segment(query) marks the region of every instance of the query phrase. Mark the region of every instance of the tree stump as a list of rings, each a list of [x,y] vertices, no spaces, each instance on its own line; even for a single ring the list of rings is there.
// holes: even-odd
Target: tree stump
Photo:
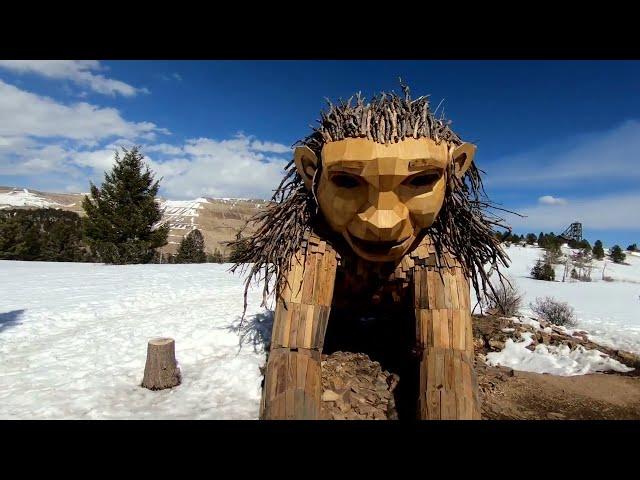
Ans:
[[[175,341],[170,338],[157,338],[149,340],[148,345],[147,356],[142,386],[151,390],[160,390],[177,386],[181,383],[181,374],[175,356]]]

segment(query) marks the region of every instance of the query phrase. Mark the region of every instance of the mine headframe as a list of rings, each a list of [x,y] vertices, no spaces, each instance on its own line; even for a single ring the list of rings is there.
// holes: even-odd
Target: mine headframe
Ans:
[[[570,240],[574,240],[578,242],[582,241],[582,224],[579,222],[574,222],[566,229],[559,235],[559,237],[568,241]]]

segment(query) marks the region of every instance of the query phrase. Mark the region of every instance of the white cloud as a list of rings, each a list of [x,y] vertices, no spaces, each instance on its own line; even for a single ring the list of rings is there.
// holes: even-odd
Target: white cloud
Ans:
[[[284,167],[291,158],[287,155],[268,155],[253,148],[253,142],[244,137],[237,137],[226,140],[215,140],[207,138],[190,139],[183,145],[162,144],[142,146],[145,160],[161,182],[161,194],[166,197],[178,199],[202,196],[223,197],[271,198],[272,190],[281,182]],[[40,179],[46,178],[52,187],[62,184],[71,185],[65,179],[74,178],[73,185],[102,181],[104,171],[113,167],[115,151],[121,147],[130,148],[132,144],[124,139],[120,139],[105,146],[96,148],[79,148],[75,145],[65,146],[60,144],[44,145],[34,142],[23,143],[19,149],[14,146],[3,148],[0,144],[0,175],[38,175]]]
[[[161,129],[151,122],[130,122],[123,119],[118,110],[111,108],[103,108],[83,102],[67,106],[46,97],[22,90],[0,80],[0,136],[60,137],[77,140],[88,140],[103,139],[114,136],[129,138],[142,137],[153,138],[157,132],[168,133],[165,129]]]
[[[110,170],[114,163],[115,153],[115,149],[104,149],[100,150],[91,151],[71,152],[69,157],[73,164],[83,167],[89,167],[97,171],[101,171]]]
[[[271,142],[261,142],[239,135],[232,139],[218,141],[207,138],[189,139],[182,148],[183,156],[176,159],[152,162],[151,167],[160,176],[164,177],[162,187],[165,194],[172,198],[190,198],[199,196],[269,198],[282,178],[284,165],[289,161],[289,157],[269,157],[264,154],[266,145],[269,152],[284,151],[281,145]]]
[[[632,119],[608,131],[579,136],[569,140],[562,145],[546,145],[537,150],[501,159],[495,163],[495,167],[487,169],[487,185],[517,185],[525,184],[534,185],[540,182],[568,184],[587,180],[610,181],[617,179],[640,179],[640,169],[634,167],[640,146],[640,122]]]
[[[567,203],[566,199],[554,197],[550,195],[547,195],[539,197],[538,202],[539,203],[545,205],[566,205]]]
[[[561,230],[576,221],[581,222],[585,228],[594,229],[614,229],[629,230],[640,229],[640,215],[638,215],[638,207],[640,203],[640,193],[624,193],[581,199],[574,199],[564,204],[545,204],[517,209],[518,213],[527,216],[523,218],[510,215],[506,218],[514,228],[532,230]]]
[[[168,155],[179,155],[183,153],[181,148],[170,144],[163,143],[161,144],[150,145],[145,147],[145,152],[157,152]]]
[[[86,103],[66,105],[49,98],[23,90],[0,80],[0,174],[7,176],[19,175],[37,179],[39,185],[47,184],[54,188],[70,188],[68,186],[101,181],[104,171],[112,168],[115,151],[122,147],[130,148],[134,144],[147,143],[141,147],[146,160],[158,178],[162,177],[162,194],[171,198],[191,198],[200,196],[269,198],[282,178],[284,167],[290,159],[291,149],[285,145],[241,134],[229,139],[194,138],[180,144],[154,142],[158,134],[169,132],[149,122],[131,122],[124,119],[116,109],[104,108]]]
[[[281,144],[272,142],[263,142],[255,140],[251,142],[251,149],[262,152],[281,153],[286,153],[292,150],[291,148]]]
[[[97,93],[111,95],[133,96],[139,93],[150,93],[144,88],[136,88],[124,82],[118,80],[107,78],[104,75],[93,73],[104,69],[98,61],[92,60],[0,60],[0,67],[18,73],[31,73],[54,79],[62,79],[71,81],[81,86],[87,87]]]

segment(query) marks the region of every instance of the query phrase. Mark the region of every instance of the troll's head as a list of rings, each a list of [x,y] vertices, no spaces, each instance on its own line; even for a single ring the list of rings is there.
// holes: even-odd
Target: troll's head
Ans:
[[[336,105],[331,103],[310,135],[296,143],[294,157],[287,167],[285,176],[273,197],[274,205],[252,219],[258,228],[255,233],[243,240],[244,257],[239,262],[253,262],[250,278],[264,268],[266,280],[289,264],[291,256],[302,244],[305,232],[322,223],[344,240],[356,255],[373,262],[396,262],[417,245],[425,233],[431,236],[439,253],[446,249],[459,258],[477,290],[476,273],[485,281],[483,266],[487,263],[505,263],[506,258],[493,234],[492,226],[502,226],[500,219],[488,217],[484,210],[490,203],[481,199],[483,192],[479,171],[473,162],[476,146],[460,140],[443,116],[438,119],[430,109],[428,97],[410,98],[408,87],[403,85],[403,95],[383,94],[365,102],[360,94]]]
[[[398,135],[397,124],[406,125],[406,133],[411,135],[411,114],[399,115],[394,108],[387,116],[373,117],[374,122],[389,119],[390,126],[382,129],[388,132],[385,143],[379,143],[366,133],[365,126],[356,126],[356,136],[325,142],[318,153],[305,145],[296,147],[294,158],[296,169],[308,190],[314,189],[321,213],[331,228],[343,237],[357,255],[371,261],[381,262],[397,260],[409,251],[424,230],[432,226],[443,205],[450,176],[462,177],[473,161],[475,146],[452,139],[439,141],[416,132],[416,136]],[[414,126],[418,126],[419,112],[413,114]],[[353,120],[350,114],[337,116],[337,118]],[[380,110],[386,114],[388,107]],[[348,103],[342,110],[350,108]]]

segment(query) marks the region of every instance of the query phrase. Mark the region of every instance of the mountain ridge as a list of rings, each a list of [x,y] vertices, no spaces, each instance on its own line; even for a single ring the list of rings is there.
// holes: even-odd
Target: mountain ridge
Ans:
[[[206,252],[212,253],[218,248],[226,257],[230,252],[225,242],[233,240],[238,232],[253,215],[270,203],[268,200],[256,199],[199,197],[191,200],[174,200],[158,197],[163,213],[162,222],[169,222],[170,228],[168,244],[161,249],[162,253],[175,253],[182,238],[195,228],[199,229],[204,236]],[[38,208],[54,208],[72,211],[83,217],[82,200],[88,193],[68,193],[48,192],[21,187],[0,186],[0,209],[15,208],[31,209]]]

